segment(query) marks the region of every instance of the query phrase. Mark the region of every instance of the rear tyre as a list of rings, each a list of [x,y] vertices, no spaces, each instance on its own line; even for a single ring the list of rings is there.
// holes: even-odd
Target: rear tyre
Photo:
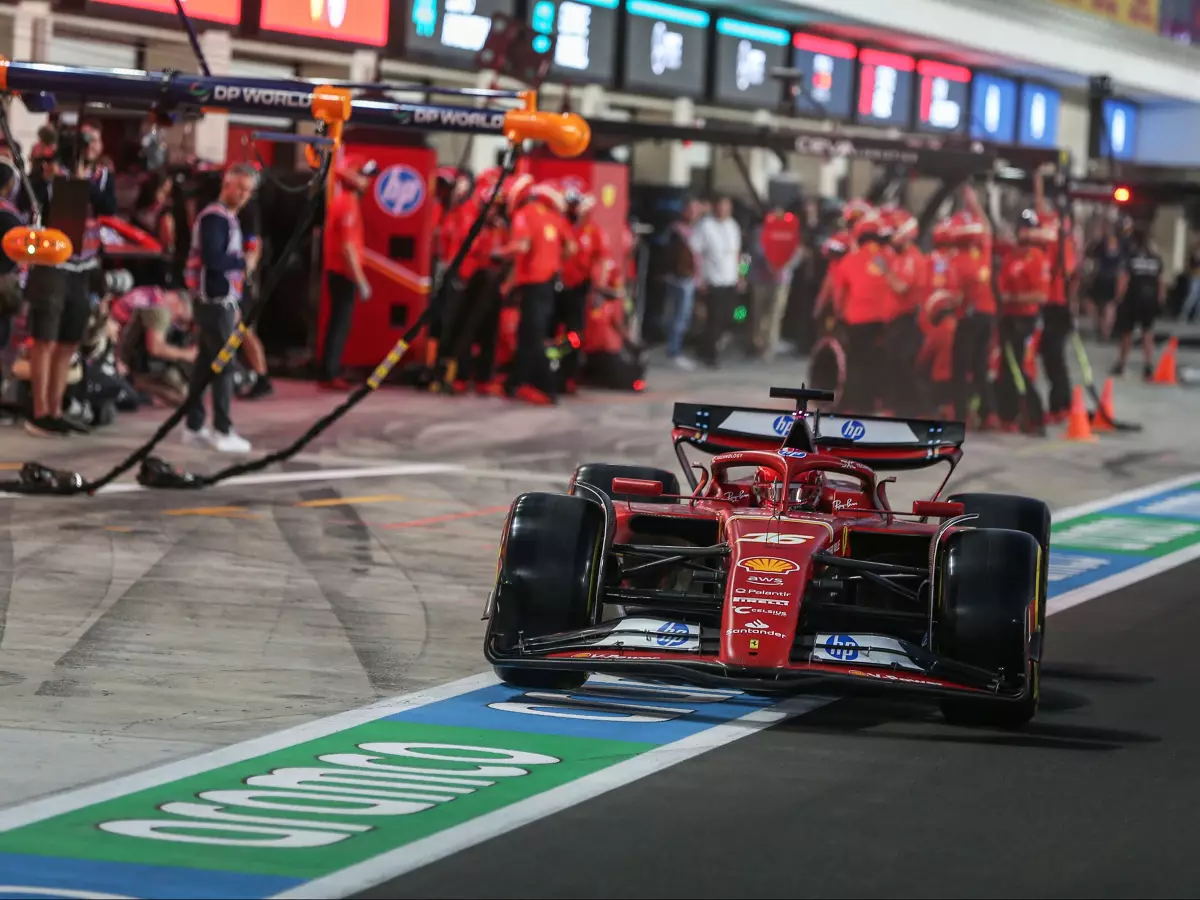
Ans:
[[[594,463],[578,466],[572,478],[570,490],[572,494],[576,493],[576,485],[581,483],[590,485],[598,489],[615,501],[631,501],[643,503],[672,503],[677,501],[672,497],[647,497],[631,495],[614,494],[612,486],[613,478],[625,478],[661,482],[664,495],[681,495],[679,480],[674,474],[666,470],[644,466]]]
[[[486,638],[489,647],[499,653],[513,652],[520,640],[584,628],[592,624],[595,606],[600,600],[597,578],[604,547],[604,514],[599,505],[580,497],[531,491],[518,497],[512,505],[503,535],[495,598]],[[524,688],[574,689],[586,682],[586,671],[560,671],[507,664],[494,666],[497,676],[507,683]]]
[[[950,724],[1016,727],[1031,721],[1038,706],[1038,666],[1030,656],[1031,605],[1035,602],[1041,553],[1035,538],[1025,532],[1003,529],[967,529],[947,536],[939,553],[938,572],[940,616],[936,637],[936,653],[949,659],[1004,674],[1006,687],[1025,687],[1024,697],[1018,701],[963,697],[947,698],[940,703],[943,715]]]

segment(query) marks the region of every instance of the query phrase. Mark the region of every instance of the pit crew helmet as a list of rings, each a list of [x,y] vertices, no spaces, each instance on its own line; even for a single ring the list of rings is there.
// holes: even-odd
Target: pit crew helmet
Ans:
[[[891,234],[891,230],[884,217],[872,210],[871,212],[862,216],[855,221],[852,231],[854,239],[860,245],[869,241],[886,242]]]

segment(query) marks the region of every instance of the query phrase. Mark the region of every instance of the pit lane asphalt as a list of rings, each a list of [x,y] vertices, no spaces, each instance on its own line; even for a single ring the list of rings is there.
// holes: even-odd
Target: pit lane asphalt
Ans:
[[[1200,789],[1200,721],[1195,714],[1195,687],[1200,678],[1200,606],[1196,602],[1200,563],[1191,563],[1049,618],[1042,710],[1031,725],[1019,732],[953,728],[943,723],[934,707],[925,704],[848,698],[680,764],[360,894],[361,898],[471,897],[1138,897],[1195,896],[1200,884],[1200,860],[1194,837]]]

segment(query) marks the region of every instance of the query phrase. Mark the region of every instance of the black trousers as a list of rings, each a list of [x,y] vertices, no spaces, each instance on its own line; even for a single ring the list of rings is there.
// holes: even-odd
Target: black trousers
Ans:
[[[482,384],[489,382],[493,376],[501,299],[499,293],[499,274],[491,270],[482,270],[471,277],[461,295],[458,311],[454,319],[453,335],[442,342],[448,344],[448,358],[457,359],[457,379]],[[472,351],[477,345],[478,353]]]
[[[335,272],[327,272],[327,283],[330,300],[329,314],[325,330],[321,376],[323,381],[331,381],[340,376],[343,352],[351,329],[357,288],[352,279]]]
[[[549,391],[550,373],[545,342],[554,310],[554,281],[549,281],[537,284],[527,284],[516,288],[520,307],[520,323],[518,329],[517,346],[507,379],[506,390],[511,396],[519,387],[529,385],[543,391]]]
[[[591,290],[591,285],[589,281],[573,287],[566,287],[556,293],[554,316],[549,337],[554,338],[559,327],[563,327],[566,332],[575,332],[582,342],[583,332],[586,321],[587,303]],[[564,380],[577,380],[580,367],[581,351],[575,348],[566,354],[559,371],[559,377]]]
[[[1049,384],[1049,392],[1047,410],[1051,414],[1069,411],[1071,400],[1071,382],[1066,360],[1066,343],[1071,331],[1072,322],[1069,309],[1064,305],[1048,305],[1043,308],[1043,330],[1040,351]]]
[[[994,320],[994,316],[975,313],[961,317],[956,327],[953,348],[953,373],[955,389],[954,405],[956,417],[965,421],[969,416],[972,399],[977,396],[979,400],[978,415],[981,421],[995,411],[992,387],[988,379],[989,357]]]
[[[922,333],[915,313],[901,315],[886,324],[884,338],[886,358],[890,371],[889,376],[884,379],[884,392],[885,405],[897,415],[908,416],[919,416],[928,413],[927,393],[923,379],[917,377],[917,361],[923,341]]]
[[[234,305],[197,301],[194,306],[193,316],[199,333],[197,357],[193,368],[191,390],[194,396],[186,417],[187,428],[192,431],[198,431],[205,425],[204,394],[197,392],[200,383],[235,329],[238,321],[238,309]],[[227,434],[231,429],[231,405],[233,393],[232,373],[227,367],[213,379],[206,392],[211,392],[212,402],[213,427],[218,433]]]
[[[1009,359],[1010,354],[1018,367],[1022,366],[1026,344],[1034,332],[1037,322],[1037,316],[1015,316],[1010,315],[999,318],[999,338],[1002,355],[1001,359],[1000,376],[997,383],[996,392],[997,411],[1000,419],[1007,423],[1017,423],[1020,413],[1020,396]],[[1036,388],[1026,380],[1026,391],[1032,391]]]
[[[729,328],[737,297],[737,290],[735,286],[718,287],[709,285],[702,295],[706,311],[706,321],[700,355],[705,362],[715,365],[718,361],[718,347],[721,338]]]
[[[883,356],[883,339],[886,322],[845,325],[846,382],[843,397],[838,399],[838,409],[842,411],[869,414],[873,412],[878,402],[882,400],[885,379],[893,376],[886,372],[886,361]]]

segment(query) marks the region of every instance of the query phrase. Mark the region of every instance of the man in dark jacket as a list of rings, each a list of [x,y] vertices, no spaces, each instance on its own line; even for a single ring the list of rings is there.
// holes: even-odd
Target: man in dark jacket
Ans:
[[[700,217],[700,204],[693,200],[687,203],[679,219],[670,226],[666,238],[666,270],[664,275],[667,297],[667,305],[664,326],[667,333],[667,354],[680,369],[691,370],[695,368],[695,363],[683,354],[683,345],[691,325],[696,287],[697,264],[694,247],[694,228]]]
[[[253,195],[257,185],[257,171],[251,166],[239,163],[226,171],[219,198],[200,212],[193,227],[192,246],[185,273],[185,282],[194,299],[194,318],[199,330],[199,349],[193,374],[193,392],[210,368],[240,321],[247,263],[243,234],[238,214]],[[231,420],[232,380],[227,369],[211,381],[213,431],[206,427],[202,393],[196,395],[188,411],[184,443],[209,446],[221,452],[244,453],[251,451],[251,444],[234,431]]]

